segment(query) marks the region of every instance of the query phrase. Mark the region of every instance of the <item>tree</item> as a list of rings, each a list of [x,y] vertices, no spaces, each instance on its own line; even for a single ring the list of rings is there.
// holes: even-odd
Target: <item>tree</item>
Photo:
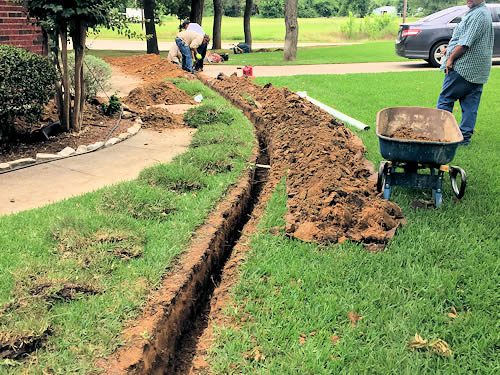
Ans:
[[[213,0],[214,12],[213,35],[213,41],[212,48],[215,49],[221,49],[221,24],[222,20],[223,10],[222,0]]]
[[[297,19],[298,5],[298,0],[286,0],[285,5],[285,18],[286,32],[284,50],[284,57],[285,61],[291,61],[296,59],[297,48],[298,38],[298,23]]]
[[[224,15],[226,16],[233,17],[240,17],[241,15],[241,0],[223,0]]]
[[[147,54],[155,54],[159,55],[158,43],[155,24],[155,9],[156,7],[155,0],[143,0],[144,14],[145,22],[145,26],[147,45]]]
[[[188,1],[184,0],[157,0],[158,5],[162,5],[162,10],[167,14],[176,15],[179,20],[186,19],[190,14],[190,5]]]
[[[102,26],[113,29],[117,28],[123,30],[125,26],[125,19],[119,16],[114,10],[119,3],[119,0],[71,0],[67,1],[53,0],[16,0],[27,9],[29,17],[35,19],[47,34],[50,42],[52,59],[62,79],[57,86],[57,92],[56,103],[58,107],[60,122],[67,131],[80,131],[83,118],[83,113],[85,98],[85,87],[83,79],[85,47],[88,29]],[[70,36],[75,54],[74,75],[75,79],[74,90],[70,86],[68,63],[68,40]],[[74,99],[70,94],[74,91]]]
[[[250,48],[251,49],[252,44],[251,23],[251,17],[253,9],[253,0],[246,0],[244,14],[244,26],[245,44],[247,44]]]
[[[204,2],[204,1],[205,0],[191,0],[191,2],[190,21],[194,23],[202,24]]]
[[[262,17],[267,18],[279,18],[283,17],[284,7],[284,0],[261,0],[259,3],[259,10]]]

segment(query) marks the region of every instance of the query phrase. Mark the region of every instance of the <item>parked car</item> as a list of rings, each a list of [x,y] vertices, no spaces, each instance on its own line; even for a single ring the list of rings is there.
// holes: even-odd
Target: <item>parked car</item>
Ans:
[[[454,29],[469,9],[467,6],[456,6],[439,11],[413,23],[401,24],[396,42],[396,53],[400,56],[412,59],[423,59],[433,66],[436,67],[440,66],[445,50],[452,36]],[[486,4],[491,11],[495,32],[494,57],[500,57],[500,4]]]

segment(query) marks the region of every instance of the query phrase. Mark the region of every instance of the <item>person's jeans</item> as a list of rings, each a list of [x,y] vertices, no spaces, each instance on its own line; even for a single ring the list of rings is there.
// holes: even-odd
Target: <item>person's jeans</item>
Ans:
[[[478,109],[483,89],[483,84],[475,84],[466,80],[455,71],[450,71],[445,77],[443,84],[442,90],[438,99],[437,108],[451,112],[453,112],[454,104],[459,99],[462,111],[462,118],[460,127],[465,143],[469,143],[473,133],[476,122]]]
[[[199,60],[196,60],[195,65],[195,70],[198,71],[202,71],[203,69],[204,63],[204,59],[206,56],[208,44],[206,44],[204,43],[199,46],[197,50],[197,54],[198,53],[203,57]]]
[[[192,73],[193,71],[192,53],[189,47],[182,39],[176,37],[175,41],[182,55],[182,69]]]

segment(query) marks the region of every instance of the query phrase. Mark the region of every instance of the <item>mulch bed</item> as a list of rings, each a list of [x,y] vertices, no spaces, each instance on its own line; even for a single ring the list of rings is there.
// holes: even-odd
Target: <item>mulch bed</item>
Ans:
[[[110,131],[116,126],[118,119],[118,115],[110,116],[105,116],[98,105],[87,104],[85,110],[82,130],[78,133],[70,133],[62,132],[50,137],[48,141],[39,130],[26,135],[7,145],[0,145],[0,162],[7,162],[22,158],[35,158],[36,153],[56,153],[67,147],[71,147],[75,149],[80,145],[88,145],[99,141],[103,141],[110,135]],[[133,125],[133,121],[122,119],[117,127],[111,134],[112,137],[124,132]],[[51,113],[46,113],[40,124],[40,127],[54,121],[57,117],[54,113],[54,108],[49,105],[47,110]]]

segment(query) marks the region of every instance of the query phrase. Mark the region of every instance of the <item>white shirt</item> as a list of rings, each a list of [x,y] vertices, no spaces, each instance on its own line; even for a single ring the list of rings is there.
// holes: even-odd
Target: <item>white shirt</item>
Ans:
[[[188,26],[187,30],[192,31],[193,31],[200,34],[205,35],[205,33],[202,27],[197,23],[190,23]]]

